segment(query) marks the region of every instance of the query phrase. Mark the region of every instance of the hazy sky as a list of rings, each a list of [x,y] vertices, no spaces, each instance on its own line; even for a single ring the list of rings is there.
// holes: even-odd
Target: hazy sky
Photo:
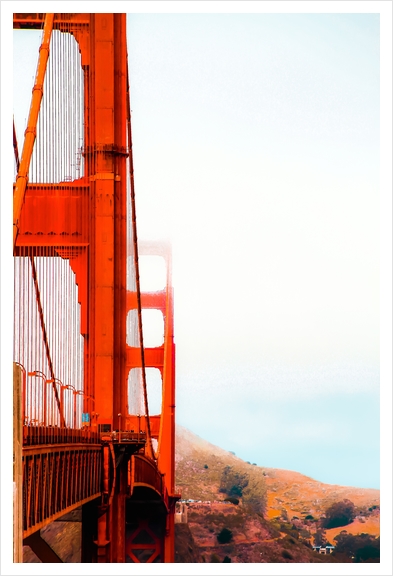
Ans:
[[[132,106],[133,142],[139,238],[168,238],[172,241],[175,291],[175,336],[177,347],[177,421],[197,434],[259,465],[293,469],[325,482],[370,487],[379,487],[379,96],[379,14],[131,14],[128,20],[128,43]],[[29,99],[22,101],[23,90],[15,89],[14,106],[28,114]],[[29,65],[25,47],[15,42],[14,59]],[[39,40],[37,36],[30,81],[32,85]]]
[[[294,469],[326,482],[374,487],[379,484],[379,14],[153,14],[129,16],[128,37],[133,119],[133,140],[139,235],[144,238],[169,237],[173,243],[177,357],[177,421],[207,439],[259,465]]]

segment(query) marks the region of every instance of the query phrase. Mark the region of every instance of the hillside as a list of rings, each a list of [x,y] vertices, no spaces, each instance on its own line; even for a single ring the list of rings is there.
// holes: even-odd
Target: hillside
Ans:
[[[198,548],[202,561],[222,561],[225,556],[235,562],[305,562],[338,561],[332,557],[319,555],[311,549],[320,519],[331,504],[347,499],[356,506],[357,516],[349,525],[329,529],[324,532],[327,542],[334,543],[334,537],[344,530],[349,534],[369,534],[379,537],[379,490],[356,488],[325,484],[296,472],[257,466],[245,462],[231,453],[209,443],[181,426],[177,426],[176,445],[176,490],[182,494],[182,500],[199,500],[188,504],[188,525],[193,538],[192,549]],[[223,502],[227,495],[221,491],[223,472],[228,466],[238,478],[246,477],[248,482],[237,505]],[[224,527],[232,531],[231,544],[219,545],[217,535]],[[263,513],[255,513],[255,501],[262,502]]]
[[[324,484],[297,472],[256,466],[245,462],[234,455],[202,439],[183,427],[177,425],[176,440],[176,492],[181,492],[183,500],[195,500],[199,502],[186,503],[188,523],[176,524],[176,562],[188,563],[219,562],[228,561],[241,563],[294,562],[298,563],[349,562],[347,558],[337,558],[318,554],[312,550],[313,537],[318,527],[318,521],[328,506],[345,498],[351,500],[357,508],[357,517],[348,525],[325,530],[327,542],[334,543],[334,537],[344,530],[349,534],[370,534],[379,537],[379,491]],[[76,511],[68,514],[44,528],[40,533],[64,562],[80,562],[81,512]],[[228,494],[220,491],[224,469],[232,471],[232,479],[243,482],[242,495],[237,497],[238,504],[223,501]],[[28,546],[24,546],[24,563],[40,562]],[[216,538],[224,528],[231,532],[230,542],[220,543]]]
[[[240,474],[248,474],[250,484],[256,492],[260,486],[261,495],[266,491],[263,482],[263,473],[261,469],[249,464],[232,454],[202,439],[183,427],[177,425],[176,440],[176,492],[182,492],[182,499],[212,500],[216,499],[218,494],[223,470],[227,465],[237,469]]]

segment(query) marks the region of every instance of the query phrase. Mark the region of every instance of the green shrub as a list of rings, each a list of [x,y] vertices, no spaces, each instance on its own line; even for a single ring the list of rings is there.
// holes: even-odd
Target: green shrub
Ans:
[[[280,525],[280,530],[283,532],[289,533],[291,530],[292,526],[291,524],[286,522],[282,522]]]
[[[349,499],[345,499],[341,501],[334,503],[330,507],[326,509],[325,515],[326,517],[322,523],[324,528],[332,528],[349,525],[354,519],[356,515],[356,511],[355,506]]]
[[[225,493],[229,496],[242,496],[243,490],[248,484],[248,478],[246,474],[239,473],[230,466],[226,466],[222,472],[220,485],[219,492]]]
[[[223,563],[229,563],[231,562],[231,558],[226,555],[223,560]]]
[[[339,554],[344,554],[349,558],[353,559],[354,563],[371,562],[379,563],[380,559],[380,538],[367,534],[356,535],[339,533],[335,538],[336,546],[333,552],[334,555]]]
[[[286,550],[283,550],[282,552],[282,556],[283,558],[292,560],[293,558],[292,554]]]
[[[205,469],[208,469],[208,465],[206,463],[204,466]]]
[[[276,520],[272,520],[271,522],[270,520],[270,525],[274,531],[276,536],[278,536],[281,530],[281,526],[279,522]]]
[[[210,562],[213,563],[220,563],[220,559],[218,555],[214,553],[211,556]]]
[[[223,528],[219,534],[217,535],[217,539],[220,544],[225,544],[231,541],[233,537],[233,535],[232,531],[226,528]]]
[[[231,495],[237,496],[241,497],[243,493],[242,488],[240,485],[236,484],[230,488],[228,493]]]

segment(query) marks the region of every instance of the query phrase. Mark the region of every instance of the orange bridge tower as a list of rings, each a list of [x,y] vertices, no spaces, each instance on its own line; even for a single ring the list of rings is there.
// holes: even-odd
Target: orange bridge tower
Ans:
[[[125,14],[33,14],[14,14],[14,29],[42,29],[42,37],[28,121],[20,156],[14,125],[14,142],[16,173],[14,188],[14,219],[15,301],[14,360],[21,374],[22,486],[21,538],[35,548],[43,561],[55,561],[40,545],[39,529],[65,513],[82,506],[82,562],[174,562],[174,509],[178,496],[174,493],[175,409],[175,356],[170,248],[160,243],[138,243],[136,222]],[[166,271],[165,287],[155,292],[141,292],[139,264],[141,257],[162,257]],[[163,343],[145,349],[143,337],[143,312],[150,309],[162,314]],[[159,374],[161,406],[156,415],[149,412],[148,369],[155,368]]]

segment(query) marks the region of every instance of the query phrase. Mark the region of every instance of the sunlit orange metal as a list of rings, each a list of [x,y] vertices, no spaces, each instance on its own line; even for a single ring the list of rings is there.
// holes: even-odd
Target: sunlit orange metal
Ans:
[[[84,515],[82,561],[126,562],[126,516],[134,485],[160,496],[159,524],[166,528],[155,535],[157,542],[154,560],[174,562],[174,505],[177,497],[174,493],[175,353],[173,338],[173,294],[168,250],[155,246],[141,250],[162,255],[167,263],[167,286],[162,292],[153,294],[126,293],[127,236],[127,162],[130,163],[131,187],[133,192],[132,149],[127,74],[126,14],[51,14],[14,14],[14,28],[39,28],[45,22],[43,47],[49,45],[49,28],[72,34],[78,42],[84,77],[84,175],[70,182],[26,184],[35,131],[27,132],[14,193],[14,228],[20,231],[14,235],[14,255],[29,256],[34,277],[34,257],[44,257],[47,253],[67,261],[75,275],[81,309],[80,332],[84,339],[84,385],[82,391],[58,379],[53,368],[43,309],[47,304],[41,302],[37,280],[36,295],[50,376],[29,371],[25,397],[26,408],[25,443],[25,489],[29,535],[68,509],[81,504],[99,518],[97,523]],[[142,416],[144,433],[133,438],[127,433],[135,427],[134,415],[128,414],[127,381],[128,369],[142,366],[159,368],[163,384],[161,416]],[[161,309],[165,319],[164,345],[156,349],[143,349],[143,335],[139,348],[132,350],[126,344],[126,319],[129,309],[138,309],[140,321],[142,308]],[[83,397],[83,411],[91,417],[85,427],[76,428],[76,395]],[[59,398],[61,421],[54,426],[47,425],[49,409]],[[38,101],[40,84],[37,73],[31,128],[36,123],[39,109]],[[87,478],[88,492],[79,477],[87,471],[91,476]],[[41,493],[48,485],[52,493],[48,502]],[[97,481],[100,477],[100,498],[97,506],[92,500],[97,497]],[[139,257],[135,227],[133,253]],[[151,438],[158,440],[157,454],[151,448]],[[128,542],[134,542],[135,533],[130,535]],[[102,445],[99,450],[97,442],[101,437]],[[147,497],[146,509],[152,504]],[[121,452],[128,441],[127,452]]]

